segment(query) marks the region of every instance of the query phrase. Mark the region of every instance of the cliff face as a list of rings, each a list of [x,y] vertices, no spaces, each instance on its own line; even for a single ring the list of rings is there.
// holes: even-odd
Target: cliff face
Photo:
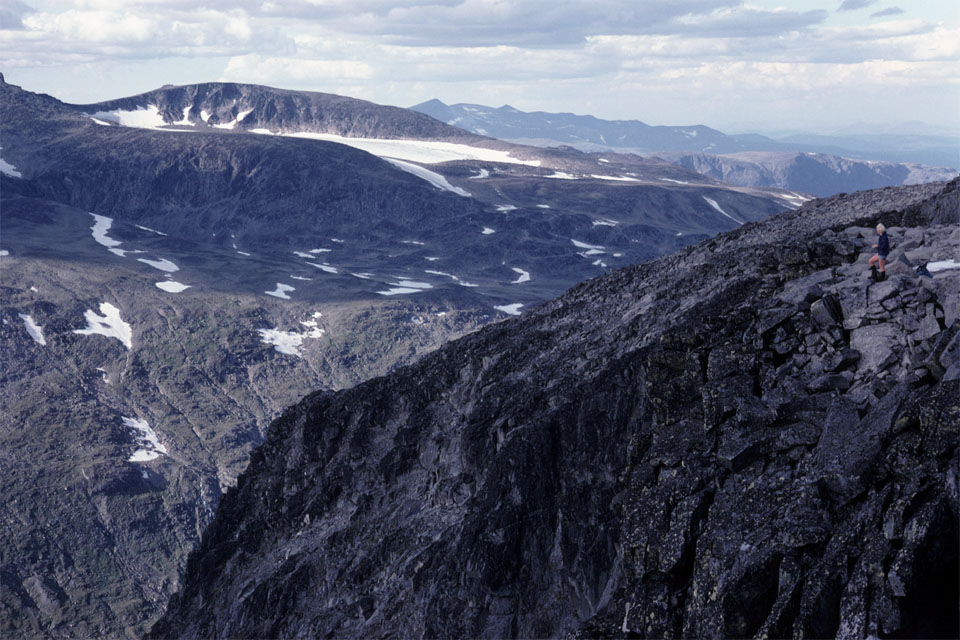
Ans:
[[[313,394],[279,418],[191,556],[182,588],[152,632],[154,637],[396,637],[685,636],[955,636],[958,631],[958,332],[957,269],[920,279],[909,264],[954,258],[960,241],[956,224],[935,225],[930,214],[956,208],[956,183],[880,190],[821,200],[663,258],[589,281],[526,315],[463,338],[411,366],[343,392]],[[875,222],[887,223],[895,246],[885,282],[874,282],[866,275]]]

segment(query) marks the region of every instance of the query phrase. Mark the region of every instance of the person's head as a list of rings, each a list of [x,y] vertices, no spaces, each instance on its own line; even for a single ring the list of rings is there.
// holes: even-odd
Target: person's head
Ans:
[[[878,235],[882,235],[886,230],[885,226],[881,223],[880,223],[876,225],[876,230],[878,234]]]

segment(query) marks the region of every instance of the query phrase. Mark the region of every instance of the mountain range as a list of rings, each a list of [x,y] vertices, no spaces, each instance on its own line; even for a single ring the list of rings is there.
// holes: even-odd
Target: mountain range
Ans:
[[[624,154],[528,147],[469,134],[416,113],[336,96],[224,83],[172,87],[97,105],[73,105],[8,84],[0,78],[0,199],[3,233],[0,243],[0,340],[5,362],[0,383],[0,518],[6,545],[0,565],[0,634],[138,637],[159,617],[224,490],[233,485],[273,418],[310,391],[345,389],[415,360],[450,340],[512,315],[520,315],[578,283],[793,208],[810,198],[790,191],[729,186],[666,162]]]
[[[604,120],[594,117],[567,113],[523,112],[507,105],[497,108],[473,104],[447,105],[437,99],[410,107],[444,122],[478,134],[543,146],[567,145],[589,151],[611,150],[660,157],[713,178],[737,185],[776,187],[823,196],[866,189],[951,179],[960,167],[960,138],[945,136],[820,136],[793,134],[780,139],[754,134],[728,135],[706,126],[651,126],[637,120]]]

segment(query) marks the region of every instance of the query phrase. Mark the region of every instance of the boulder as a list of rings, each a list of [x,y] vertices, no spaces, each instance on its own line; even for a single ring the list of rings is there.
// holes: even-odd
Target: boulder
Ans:
[[[811,304],[810,315],[815,321],[822,326],[831,326],[835,324],[842,324],[843,320],[843,311],[842,306],[837,298],[830,293],[817,300]]]
[[[895,326],[891,324],[878,324],[857,328],[850,332],[850,348],[860,352],[861,358],[858,370],[866,372],[874,372],[882,368],[883,364],[902,346],[902,332]]]

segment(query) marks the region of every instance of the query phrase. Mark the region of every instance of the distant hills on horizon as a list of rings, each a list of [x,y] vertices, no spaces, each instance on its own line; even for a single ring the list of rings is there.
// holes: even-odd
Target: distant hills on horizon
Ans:
[[[848,133],[822,133],[799,131],[786,125],[776,137],[754,133],[727,134],[705,125],[673,126],[653,126],[638,120],[606,120],[590,115],[536,111],[525,112],[508,105],[496,108],[478,104],[460,103],[448,105],[436,98],[410,107],[444,122],[481,135],[543,146],[569,145],[585,151],[609,149],[643,154],[661,152],[703,153],[716,155],[749,152],[802,152],[828,154],[849,159],[926,165],[960,169],[960,135],[923,133],[914,126],[891,132],[889,127],[871,133],[862,127],[853,129]]]

